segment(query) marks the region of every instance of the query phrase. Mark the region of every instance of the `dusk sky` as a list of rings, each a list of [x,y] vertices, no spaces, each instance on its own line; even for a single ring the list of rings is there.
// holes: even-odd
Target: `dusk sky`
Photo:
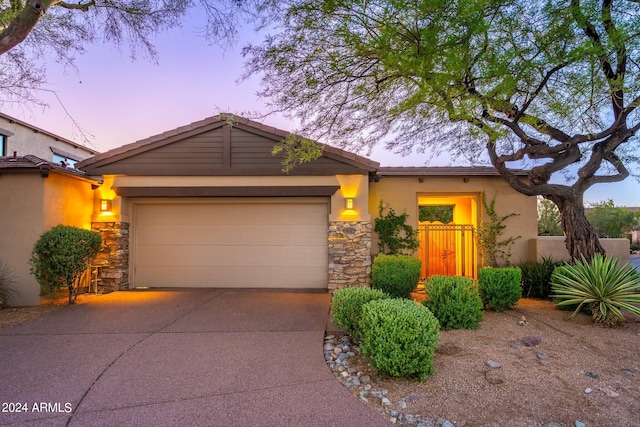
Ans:
[[[245,112],[266,113],[264,103],[255,95],[259,88],[259,78],[238,82],[243,70],[242,46],[250,42],[263,38],[248,30],[237,44],[225,50],[215,45],[209,45],[198,33],[198,25],[193,19],[184,23],[183,27],[167,32],[154,39],[159,55],[159,65],[143,58],[132,61],[125,47],[121,52],[111,44],[87,46],[87,53],[77,59],[78,73],[71,69],[64,70],[60,65],[52,61],[48,66],[48,89],[56,92],[63,106],[51,92],[41,91],[39,97],[48,103],[49,107],[43,110],[38,107],[5,104],[0,108],[3,112],[63,137],[88,145],[101,152],[154,135],[223,112],[241,114]],[[597,202],[612,198],[617,206],[640,206],[640,184],[632,177],[621,183],[598,185],[587,192],[584,202]],[[430,156],[415,154],[405,157],[391,153],[379,146],[369,157],[385,166],[424,166]],[[260,121],[287,131],[295,131],[296,124],[281,116],[273,115]],[[431,160],[430,166],[461,165],[447,157]],[[78,132],[64,108],[83,130],[84,135]]]

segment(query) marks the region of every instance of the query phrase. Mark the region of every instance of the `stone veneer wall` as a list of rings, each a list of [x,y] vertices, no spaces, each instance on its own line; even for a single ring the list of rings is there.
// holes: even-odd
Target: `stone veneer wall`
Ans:
[[[361,287],[368,286],[371,269],[371,239],[372,227],[371,222],[358,222],[337,221],[330,222],[328,239],[329,253],[329,281],[328,288],[330,292],[346,287]]]
[[[128,289],[129,283],[129,223],[121,222],[93,222],[92,229],[101,233],[103,241],[103,246],[101,251],[92,264],[99,267],[97,284],[98,286],[98,291],[107,292],[119,290]]]

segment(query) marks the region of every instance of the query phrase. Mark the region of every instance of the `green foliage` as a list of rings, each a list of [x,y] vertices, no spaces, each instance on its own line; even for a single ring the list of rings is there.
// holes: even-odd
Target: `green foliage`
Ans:
[[[478,272],[478,277],[480,285],[480,295],[483,302],[490,308],[496,311],[501,311],[507,309],[512,309],[518,302],[521,297],[522,293],[521,283],[522,273],[519,268],[507,267],[509,268],[481,268]]]
[[[388,213],[385,215],[382,201],[380,201],[378,217],[374,220],[374,231],[378,234],[379,242],[379,251],[385,254],[399,254],[406,250],[413,252],[420,247],[420,243],[418,237],[418,232],[411,226],[405,223],[409,215],[405,212],[397,216],[393,209],[389,208]]]
[[[54,296],[57,291],[66,286],[69,290],[69,302],[72,303],[73,286],[75,282],[88,267],[92,259],[100,252],[102,241],[100,233],[71,226],[58,225],[40,236],[33,249],[31,259],[31,272],[39,283],[43,295]]]
[[[419,222],[433,222],[438,221],[444,224],[448,224],[453,222],[453,216],[454,206],[446,205],[435,205],[431,206],[419,206]]]
[[[552,201],[539,197],[537,206],[538,222],[538,236],[560,236],[564,235],[561,225],[561,218],[560,213],[556,205]]]
[[[556,268],[552,276],[552,296],[559,307],[577,305],[570,318],[574,318],[581,309],[586,306],[591,310],[594,322],[599,326],[610,327],[618,325],[624,321],[621,309],[640,316],[640,274],[628,263],[623,266],[619,266],[618,258],[596,254],[589,263],[584,257],[580,260],[576,260],[574,265],[564,265]]]
[[[411,291],[415,289],[420,278],[421,270],[421,261],[414,257],[407,255],[394,255],[378,254],[374,259],[372,266],[371,286],[384,292],[395,298],[409,298]]]
[[[426,377],[434,372],[433,359],[439,336],[439,327],[437,319],[427,308],[414,301],[399,299],[376,300],[365,304],[363,308],[361,324],[363,335],[360,348],[362,353],[370,357],[373,362],[373,367],[384,374],[423,381]]]
[[[274,111],[285,111],[299,121],[307,136],[331,141],[338,146],[354,150],[383,145],[400,153],[448,153],[451,158],[476,160],[485,154],[512,188],[529,196],[542,195],[560,205],[570,250],[589,257],[600,249],[591,231],[583,227],[582,196],[592,185],[624,180],[639,162],[636,133],[640,127],[640,115],[636,114],[640,92],[640,67],[629,66],[640,63],[640,2],[626,0],[565,2],[555,1],[394,1],[298,0],[276,2],[270,24],[278,30],[259,44],[245,48],[248,75],[258,75],[264,80],[260,95],[268,100]],[[565,183],[552,182],[552,176],[566,175]],[[510,166],[517,164],[526,169],[520,172]]]
[[[294,134],[289,134],[286,138],[277,143],[272,150],[272,154],[276,155],[283,152],[282,162],[283,172],[288,173],[297,165],[315,160],[322,156],[323,150],[321,145],[314,141]]]
[[[532,298],[538,298],[545,299],[549,298],[551,291],[551,277],[555,268],[563,264],[561,261],[555,261],[550,257],[543,257],[537,262],[530,262],[524,263],[519,266],[522,272],[522,293],[523,297]]]
[[[640,216],[634,212],[625,207],[619,207],[615,206],[613,200],[610,199],[604,202],[596,203],[591,204],[585,213],[587,218],[594,228],[599,238],[620,238],[624,237],[625,233],[629,232],[640,225]]]
[[[431,311],[438,320],[442,330],[457,329],[476,329],[483,318],[483,304],[479,294],[478,284],[472,279],[462,277],[444,276],[431,276],[425,284],[425,289],[429,298],[422,303]]]
[[[503,222],[512,217],[519,215],[515,213],[511,213],[503,216],[498,215],[495,209],[496,194],[488,204],[484,191],[482,194],[482,202],[487,219],[483,219],[477,230],[477,239],[482,252],[482,263],[484,267],[496,267],[500,265],[510,265],[511,249],[515,241],[522,236],[511,236],[503,240],[499,240],[504,233],[506,226]]]
[[[16,277],[13,271],[8,264],[1,260],[0,261],[0,308],[8,305],[11,298],[17,292],[14,287],[16,283]]]
[[[360,323],[362,312],[362,307],[370,301],[390,298],[390,296],[379,290],[375,289],[360,287],[351,287],[338,290],[333,294],[331,305],[331,313],[338,326],[344,328],[346,332],[354,338],[358,340],[362,338]]]

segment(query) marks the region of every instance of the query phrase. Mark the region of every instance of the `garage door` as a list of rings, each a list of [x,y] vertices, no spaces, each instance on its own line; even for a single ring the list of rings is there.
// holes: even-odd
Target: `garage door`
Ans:
[[[281,201],[277,203],[253,201],[226,203],[148,203],[135,205],[133,235],[133,286],[167,287],[326,288],[328,273],[328,200],[321,199],[309,202]]]

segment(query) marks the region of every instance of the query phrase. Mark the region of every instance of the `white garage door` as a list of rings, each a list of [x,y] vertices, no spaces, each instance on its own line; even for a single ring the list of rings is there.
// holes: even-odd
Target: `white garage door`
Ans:
[[[133,286],[165,287],[326,288],[328,273],[328,200],[322,199],[302,202],[288,199],[275,203],[256,200],[252,201],[224,203],[141,203],[135,205],[133,235]]]

